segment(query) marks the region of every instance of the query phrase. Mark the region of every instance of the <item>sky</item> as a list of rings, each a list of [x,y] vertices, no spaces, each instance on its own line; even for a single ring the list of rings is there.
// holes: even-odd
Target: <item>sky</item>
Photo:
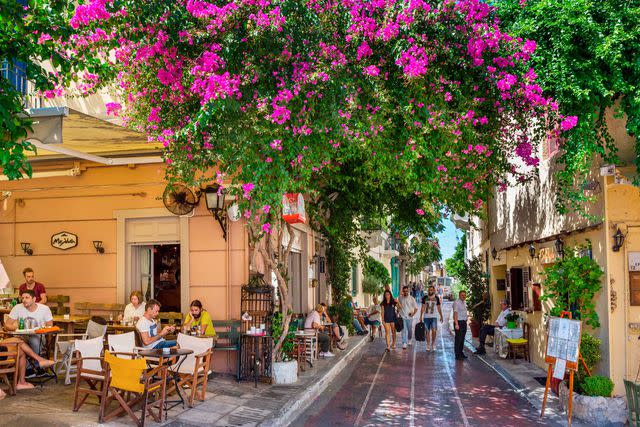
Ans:
[[[437,236],[441,250],[442,257],[442,261],[443,261],[452,256],[455,250],[455,246],[457,245],[458,241],[462,236],[462,232],[456,229],[455,225],[448,219],[444,219],[445,230],[442,232],[437,234]]]

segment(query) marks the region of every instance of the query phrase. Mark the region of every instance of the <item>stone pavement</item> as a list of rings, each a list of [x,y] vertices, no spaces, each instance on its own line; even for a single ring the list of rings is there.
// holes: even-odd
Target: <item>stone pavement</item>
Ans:
[[[314,368],[308,369],[300,375],[299,380],[296,384],[283,386],[258,383],[256,388],[253,382],[244,381],[239,383],[233,377],[226,375],[214,375],[208,384],[205,402],[196,401],[194,407],[184,409],[179,406],[169,411],[168,419],[159,424],[148,418],[146,426],[255,426],[259,424],[270,426],[286,425],[298,415],[324,387],[328,385],[340,372],[363,348],[367,339],[357,336],[347,338],[348,348],[344,351],[336,350],[336,357],[316,361]],[[65,386],[62,380],[57,383],[49,382],[44,387],[20,392],[15,396],[8,396],[0,402],[0,426],[95,427],[99,426],[110,427],[132,426],[132,420],[127,417],[122,417],[108,423],[99,424],[97,399],[90,397],[77,413],[72,412],[74,385]]]
[[[501,377],[510,384],[513,389],[527,400],[540,414],[545,388],[545,384],[537,380],[542,379],[546,380],[547,372],[536,365],[521,359],[517,359],[515,363],[510,359],[503,359],[498,356],[493,347],[486,347],[486,355],[478,356],[471,355],[478,345],[478,340],[472,337],[469,331],[466,341],[466,347],[468,351],[469,357],[474,357],[479,359],[492,369]],[[560,399],[549,390],[544,419],[567,423],[567,415],[561,406]],[[586,426],[587,425],[574,417],[571,424],[576,427]]]

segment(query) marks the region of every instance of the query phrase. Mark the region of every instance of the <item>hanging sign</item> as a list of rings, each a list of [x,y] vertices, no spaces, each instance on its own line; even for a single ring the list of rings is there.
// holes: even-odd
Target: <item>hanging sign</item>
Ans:
[[[62,231],[51,236],[51,246],[55,248],[63,250],[67,250],[71,248],[76,247],[78,243],[78,237],[74,234],[66,231]]]
[[[304,199],[301,193],[285,193],[282,200],[283,204],[283,218],[286,222],[290,224],[299,223],[306,223],[306,214],[305,210]]]

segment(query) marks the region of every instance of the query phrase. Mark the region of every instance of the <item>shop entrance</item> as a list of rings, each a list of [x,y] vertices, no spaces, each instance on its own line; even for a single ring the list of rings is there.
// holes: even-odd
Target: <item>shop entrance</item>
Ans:
[[[132,283],[140,285],[136,288],[143,293],[145,300],[156,299],[161,303],[161,312],[181,312],[181,293],[180,244],[153,244],[155,245],[134,246],[134,274],[138,278]]]

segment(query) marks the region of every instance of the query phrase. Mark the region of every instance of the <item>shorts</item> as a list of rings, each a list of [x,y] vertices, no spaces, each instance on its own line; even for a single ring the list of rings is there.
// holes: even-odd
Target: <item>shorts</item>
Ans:
[[[432,318],[426,317],[422,320],[424,321],[425,329],[426,330],[437,330],[437,318]]]
[[[368,318],[366,318],[364,319],[365,325],[377,326],[376,327],[380,326],[380,321],[376,320],[372,321]]]

